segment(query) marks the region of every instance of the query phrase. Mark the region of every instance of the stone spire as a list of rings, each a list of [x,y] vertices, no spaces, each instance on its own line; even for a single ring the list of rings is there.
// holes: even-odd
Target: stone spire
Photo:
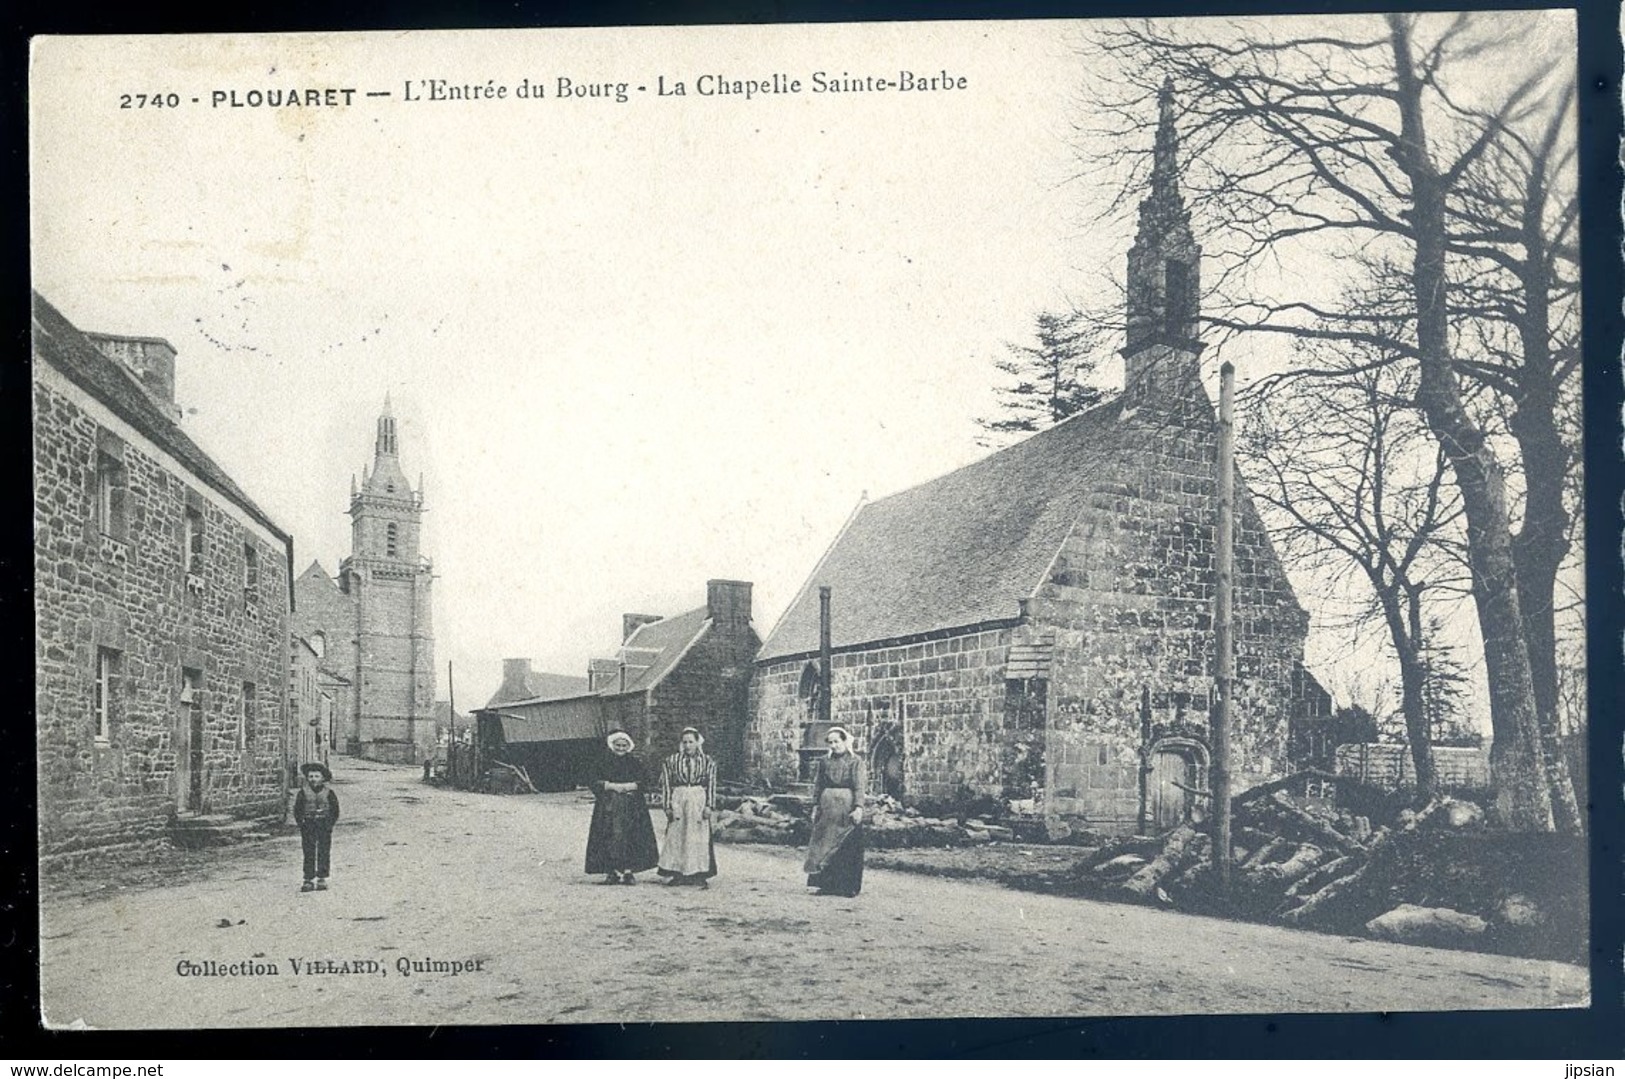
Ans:
[[[393,415],[391,401],[387,392],[382,410],[377,423],[376,456],[398,456],[398,449],[395,419]]]
[[[1181,229],[1189,233],[1189,216],[1180,191],[1178,168],[1178,137],[1174,114],[1173,84],[1171,78],[1164,82],[1158,94],[1159,119],[1155,137],[1149,193],[1140,206],[1137,242]]]
[[[1125,392],[1131,396],[1184,394],[1199,383],[1197,358],[1204,345],[1197,339],[1198,325],[1200,250],[1191,231],[1190,215],[1181,195],[1179,149],[1172,81],[1165,81],[1157,96],[1158,116],[1149,189],[1140,206],[1136,238],[1128,254]]]

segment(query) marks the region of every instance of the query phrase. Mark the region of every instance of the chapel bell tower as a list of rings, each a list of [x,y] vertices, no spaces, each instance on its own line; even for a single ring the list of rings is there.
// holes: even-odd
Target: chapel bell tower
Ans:
[[[1191,231],[1189,214],[1180,192],[1178,172],[1178,137],[1174,121],[1172,81],[1165,82],[1158,95],[1159,114],[1149,192],[1140,204],[1136,238],[1128,254],[1125,365],[1125,400],[1138,401],[1183,397],[1200,384],[1198,357],[1204,345],[1197,339],[1201,251]]]

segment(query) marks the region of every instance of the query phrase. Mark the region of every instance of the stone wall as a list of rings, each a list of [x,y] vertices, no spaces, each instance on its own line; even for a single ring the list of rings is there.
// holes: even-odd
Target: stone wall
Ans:
[[[760,642],[746,624],[742,632],[712,625],[650,692],[641,750],[652,764],[678,750],[682,728],[693,725],[706,736],[706,751],[717,760],[720,778],[740,779],[745,773],[744,744],[752,661]]]
[[[435,740],[433,713],[434,683],[432,627],[430,621],[430,572],[423,566],[368,561],[353,578],[352,588],[358,613],[357,738],[352,751],[368,758],[414,764],[431,751]]]
[[[1043,586],[1026,607],[1033,625],[1054,638],[1052,679],[1049,691],[1049,812],[1115,831],[1134,826],[1140,813],[1141,768],[1155,744],[1166,739],[1189,739],[1205,762],[1213,674],[1216,498],[1213,464],[1216,457],[1216,431],[1198,412],[1195,422],[1172,422],[1162,413],[1125,425],[1121,452],[1096,478],[1098,489],[1067,538]],[[1238,478],[1234,605],[1237,675],[1232,747],[1235,790],[1285,773],[1294,666],[1301,660],[1307,617],[1298,605],[1255,511]]]
[[[325,575],[308,571],[296,578],[291,624],[295,633],[310,640],[320,633],[322,637],[321,668],[350,681],[343,685],[327,675],[321,679],[324,688],[334,699],[334,751],[354,754],[359,744],[359,731],[352,683],[356,675],[356,610],[351,596],[341,591],[336,582]]]
[[[192,723],[181,702],[183,668],[201,676],[198,810],[270,817],[280,812],[285,766],[289,599],[286,549],[279,537],[205,485],[142,435],[36,358],[33,409],[37,726],[40,850],[46,860],[120,847],[137,850],[162,842],[168,820],[191,803]],[[121,457],[123,498],[120,526],[104,534],[96,523],[97,453]],[[202,557],[191,573],[182,552],[182,521],[189,508],[202,523]],[[97,736],[98,656],[105,650],[110,666],[107,736]],[[249,550],[258,570],[252,588],[246,587]]]
[[[832,656],[831,719],[853,734],[859,753],[868,753],[873,742],[888,728],[900,735],[904,791],[910,801],[953,802],[979,796],[1000,796],[1010,784],[1015,744],[1027,742],[1019,718],[1007,715],[1005,667],[1014,630],[999,628],[939,639],[840,653]],[[801,689],[807,664],[816,668],[817,659],[804,657],[759,665],[752,686],[750,712],[755,717],[746,737],[747,773],[776,787],[798,782],[802,772],[803,748],[822,750],[824,741]]]

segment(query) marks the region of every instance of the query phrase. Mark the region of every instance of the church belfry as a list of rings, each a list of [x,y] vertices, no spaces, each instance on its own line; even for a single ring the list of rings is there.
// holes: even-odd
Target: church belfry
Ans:
[[[1180,396],[1199,382],[1197,359],[1204,345],[1197,339],[1200,289],[1200,247],[1196,244],[1179,185],[1178,137],[1175,125],[1172,82],[1165,82],[1158,95],[1159,114],[1148,193],[1140,205],[1136,238],[1128,254],[1125,365],[1125,396],[1141,399],[1151,392]]]
[[[409,483],[400,462],[396,420],[388,396],[377,422],[374,459],[358,489],[353,486],[349,511],[352,521],[352,552],[340,566],[340,582],[352,601],[355,617],[355,710],[347,733],[348,751],[373,759],[415,763],[432,750],[436,735],[434,721],[434,667],[431,610],[432,565],[419,551],[424,493]]]

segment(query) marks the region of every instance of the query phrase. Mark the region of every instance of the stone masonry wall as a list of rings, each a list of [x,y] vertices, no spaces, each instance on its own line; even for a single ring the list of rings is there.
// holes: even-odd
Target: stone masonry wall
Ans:
[[[178,473],[137,433],[36,359],[33,412],[36,627],[36,693],[40,850],[47,860],[114,848],[137,850],[162,842],[167,822],[188,803],[191,725],[180,704],[183,667],[202,672],[201,811],[270,817],[280,812],[285,761],[289,603],[286,552],[279,540],[184,472]],[[95,516],[98,450],[113,446],[122,454],[125,482],[123,539],[100,533]],[[107,649],[114,662],[107,738],[96,736],[97,650]],[[180,524],[189,505],[201,516],[204,539],[201,572],[188,579]],[[257,585],[245,589],[245,547],[256,552]],[[254,704],[245,716],[245,683],[254,686]]]
[[[331,578],[303,575],[296,579],[291,623],[294,632],[309,639],[320,631],[325,640],[320,666],[351,680],[351,685],[329,687],[334,699],[334,751],[353,754],[359,738],[353,683],[356,673],[356,612],[352,597],[341,591]]]
[[[748,714],[748,699],[753,657],[760,643],[753,631],[728,633],[713,624],[650,693],[644,743],[639,747],[652,767],[678,749],[682,728],[692,725],[706,736],[705,750],[718,761],[719,778],[738,779],[744,775],[744,737]]]
[[[858,752],[865,753],[882,724],[902,724],[904,797],[912,801],[954,802],[981,795],[999,796],[1007,784],[1011,744],[1019,734],[1006,720],[1004,671],[1014,630],[1002,628],[941,639],[841,653],[832,656],[832,720],[852,732]],[[804,657],[760,665],[752,682],[750,726],[746,745],[748,774],[773,786],[797,782],[801,753],[813,715],[799,692],[804,666],[818,661]]]
[[[1114,831],[1134,826],[1140,811],[1140,770],[1157,741],[1182,737],[1207,748],[1209,695],[1213,675],[1216,497],[1213,475],[1217,436],[1210,420],[1175,424],[1155,415],[1125,426],[1119,455],[1096,477],[1100,488],[1080,517],[1028,611],[1031,620],[1056,638],[1048,706],[1048,812]],[[1301,659],[1308,618],[1298,605],[1239,477],[1234,600],[1237,661],[1231,772],[1235,791],[1284,773],[1294,665]],[[1142,702],[1149,693],[1151,730],[1143,731]]]
[[[352,750],[370,758],[415,764],[434,744],[432,630],[429,620],[429,571],[387,563],[368,563],[354,588],[357,593],[359,668],[357,682],[359,745]]]

